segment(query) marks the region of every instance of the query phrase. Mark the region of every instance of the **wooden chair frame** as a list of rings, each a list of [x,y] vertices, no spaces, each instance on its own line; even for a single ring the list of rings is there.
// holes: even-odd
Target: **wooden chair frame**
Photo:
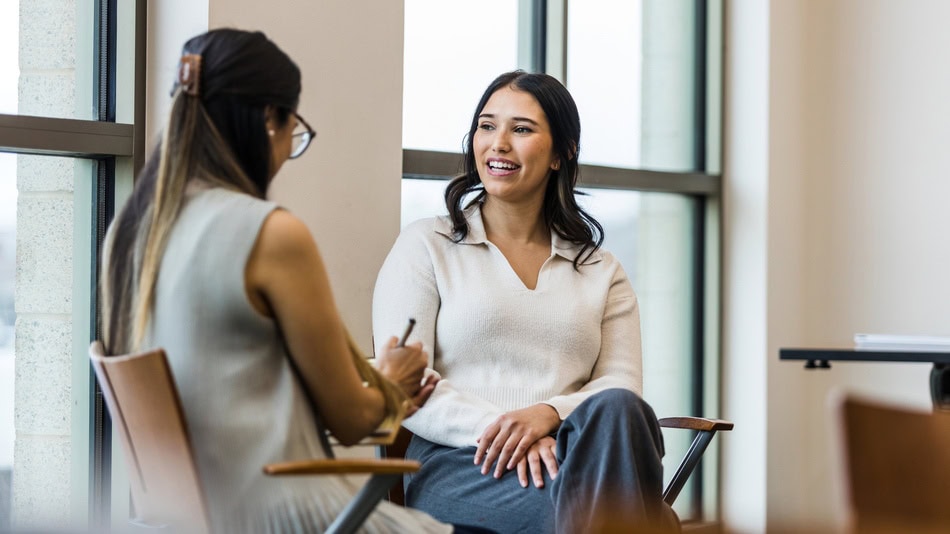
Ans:
[[[169,527],[175,529],[185,527],[187,532],[211,532],[211,526],[206,502],[194,459],[186,422],[175,383],[164,350],[158,349],[130,355],[106,356],[101,343],[97,341],[89,347],[90,359],[117,432],[121,438],[128,470],[133,503],[137,517],[130,520],[131,524],[151,528]],[[402,459],[339,459],[329,458],[269,464],[262,467],[263,473],[270,476],[370,474],[370,479],[329,527],[328,533],[352,533],[358,529],[388,491],[404,474],[418,471],[420,463]]]
[[[950,413],[943,411],[930,412],[889,405],[882,402],[842,394],[837,397],[838,441],[843,462],[846,492],[853,532],[950,532]]]

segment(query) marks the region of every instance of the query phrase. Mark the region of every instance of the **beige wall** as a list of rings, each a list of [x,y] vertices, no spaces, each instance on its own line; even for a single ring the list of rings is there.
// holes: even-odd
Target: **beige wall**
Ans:
[[[805,372],[798,363],[777,361],[780,346],[851,346],[854,332],[950,335],[950,282],[945,271],[950,259],[945,229],[950,227],[950,214],[945,207],[950,185],[945,178],[950,152],[944,146],[950,138],[950,79],[946,67],[950,38],[944,27],[950,4],[939,0],[890,1],[886,0],[772,0],[767,6],[752,0],[727,2],[727,72],[724,302],[725,416],[736,419],[738,432],[727,441],[724,503],[727,520],[736,531],[761,531],[764,511],[769,530],[839,527],[843,516],[829,397],[834,390],[858,391],[898,402],[928,407],[928,366],[917,364],[835,364],[831,371]],[[754,497],[742,495],[760,489],[765,476],[765,510]],[[744,426],[763,420],[765,432]],[[765,311],[764,324],[756,312]],[[764,104],[760,117],[753,111]]]
[[[376,275],[399,230],[401,169],[403,2],[365,0],[304,2],[285,0],[264,3],[254,0],[211,0],[210,5],[210,27],[228,26],[260,29],[273,38],[302,67],[303,89],[299,111],[320,134],[304,159],[286,164],[271,189],[272,197],[302,218],[313,232],[329,271],[337,304],[355,339],[369,352],[371,345],[371,301]]]
[[[271,189],[271,196],[303,219],[312,230],[328,268],[337,304],[354,337],[369,352],[371,345],[371,300],[376,274],[398,232],[400,201],[403,16],[403,1],[375,1],[371,0],[303,2],[287,0],[264,2],[245,0],[201,0],[175,11],[164,5],[153,9],[150,42],[151,89],[149,132],[156,132],[154,117],[162,117],[180,46],[186,38],[211,26],[262,30],[297,62],[303,73],[303,90],[299,111],[318,132],[318,137],[303,159],[286,163]]]

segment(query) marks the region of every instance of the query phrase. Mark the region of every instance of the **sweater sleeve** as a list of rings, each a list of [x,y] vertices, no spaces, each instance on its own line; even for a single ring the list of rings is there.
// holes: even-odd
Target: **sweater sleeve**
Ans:
[[[618,388],[626,389],[642,395],[642,355],[639,312],[638,301],[627,276],[618,262],[606,298],[601,325],[601,347],[589,381],[577,391],[571,394],[556,396],[545,402],[556,410],[562,420],[569,416],[583,401],[594,394],[607,389]]]
[[[402,333],[410,316],[417,321],[409,342],[421,341],[429,359],[428,367],[432,370],[436,357],[436,325],[441,302],[433,261],[435,252],[426,245],[425,234],[434,233],[431,219],[415,222],[403,230],[386,259],[378,275],[373,297],[373,325],[375,350],[378,357],[390,337]],[[425,405],[404,423],[405,427],[426,440],[448,446],[459,447],[472,446],[485,427],[505,412],[492,403],[469,393],[457,390],[449,379],[442,379]]]

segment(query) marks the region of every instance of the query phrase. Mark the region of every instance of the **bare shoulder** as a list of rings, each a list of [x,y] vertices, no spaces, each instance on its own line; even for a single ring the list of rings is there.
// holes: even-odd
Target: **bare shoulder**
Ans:
[[[306,224],[287,210],[278,209],[271,212],[263,223],[245,270],[246,282],[250,290],[258,290],[266,292],[275,286],[288,281],[297,283],[299,278],[323,271],[323,265],[315,242]]]
[[[262,225],[256,246],[256,252],[265,257],[288,258],[315,250],[316,245],[310,231],[304,222],[288,211],[281,209],[276,209],[269,214]]]

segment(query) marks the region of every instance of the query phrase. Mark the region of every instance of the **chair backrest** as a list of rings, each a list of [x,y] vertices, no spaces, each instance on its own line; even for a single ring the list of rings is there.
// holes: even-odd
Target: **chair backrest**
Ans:
[[[175,383],[164,352],[160,349],[129,355],[105,356],[101,342],[96,341],[90,347],[90,358],[112,419],[114,429],[121,436],[137,520],[153,525],[166,524],[193,532],[210,530],[206,505],[191,448],[187,428]]]
[[[860,531],[882,532],[891,530],[931,532],[950,528],[950,414],[913,411],[849,397],[842,399],[839,413],[843,440],[847,489],[854,525]]]

